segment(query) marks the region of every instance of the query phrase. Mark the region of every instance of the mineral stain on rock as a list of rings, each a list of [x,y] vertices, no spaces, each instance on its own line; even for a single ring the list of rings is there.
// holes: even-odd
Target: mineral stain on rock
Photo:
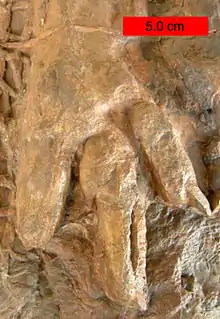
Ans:
[[[220,318],[219,296],[220,266],[219,252],[220,213],[219,86],[219,58],[216,52],[217,31],[206,38],[123,38],[122,32],[122,16],[181,15],[195,15],[195,2],[199,13],[210,16],[211,28],[218,28],[219,4],[202,1],[170,1],[124,0],[84,1],[74,0],[12,1],[2,0],[0,4],[0,300],[0,318],[98,319],[137,318]]]

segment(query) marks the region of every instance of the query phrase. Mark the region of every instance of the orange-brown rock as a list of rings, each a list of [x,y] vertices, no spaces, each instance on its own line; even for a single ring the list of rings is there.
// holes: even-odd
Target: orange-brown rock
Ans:
[[[0,7],[0,318],[96,319],[179,318],[220,318],[219,287],[220,278],[219,239],[220,226],[219,151],[220,118],[219,113],[219,4],[209,1],[86,0],[54,0],[30,1],[0,0]],[[122,37],[122,17],[129,16],[167,16],[208,15],[211,29],[209,37]]]

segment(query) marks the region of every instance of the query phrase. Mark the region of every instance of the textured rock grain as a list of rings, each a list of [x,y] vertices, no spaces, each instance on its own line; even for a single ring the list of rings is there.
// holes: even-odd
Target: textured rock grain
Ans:
[[[219,105],[219,42],[218,31],[205,38],[133,38],[122,36],[122,16],[127,15],[209,15],[211,29],[219,29],[219,5],[217,1],[170,1],[92,0],[0,1],[0,319],[19,318],[23,319],[40,318],[89,319],[180,318],[220,318],[219,202],[220,198]]]

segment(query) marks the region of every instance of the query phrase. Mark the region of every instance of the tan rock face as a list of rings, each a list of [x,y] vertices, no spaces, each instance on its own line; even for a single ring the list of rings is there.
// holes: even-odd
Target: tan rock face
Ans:
[[[138,180],[137,171],[138,161],[128,139],[121,132],[116,130],[116,132],[106,133],[96,137],[91,138],[85,145],[83,157],[80,166],[80,183],[85,196],[89,199],[95,199],[99,221],[99,225],[97,237],[95,241],[95,262],[97,275],[100,277],[103,288],[109,298],[123,304],[129,304],[134,302],[145,310],[147,303],[146,258],[146,229],[145,210],[148,203],[146,198],[144,198],[142,191],[147,191],[145,185]]]
[[[206,38],[126,38],[122,36],[122,17],[126,15],[195,15],[195,2],[167,1],[88,1],[71,0],[27,1],[0,1],[0,108],[0,318],[89,318],[93,319],[106,318],[219,318],[219,230],[219,131],[219,39],[214,33]],[[203,0],[197,3],[199,13],[210,16],[212,29],[218,27],[218,4],[208,6]]]

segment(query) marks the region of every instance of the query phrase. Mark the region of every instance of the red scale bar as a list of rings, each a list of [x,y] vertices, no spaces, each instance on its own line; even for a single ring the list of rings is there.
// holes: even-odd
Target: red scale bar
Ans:
[[[208,17],[173,17],[141,17],[137,16],[133,17],[128,17],[123,17],[123,36],[208,36]]]

